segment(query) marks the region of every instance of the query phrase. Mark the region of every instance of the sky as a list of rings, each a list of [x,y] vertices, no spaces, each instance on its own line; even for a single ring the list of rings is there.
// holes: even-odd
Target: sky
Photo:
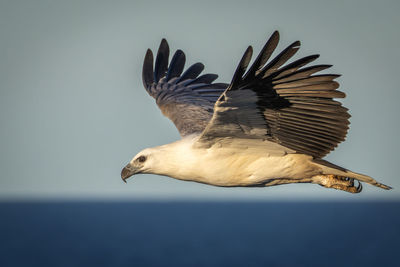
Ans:
[[[400,199],[398,171],[400,144],[399,140],[399,101],[398,74],[400,27],[400,1],[300,1],[197,1],[43,1],[14,1],[0,0],[0,171],[0,200],[21,199],[162,199],[237,200],[254,199],[277,200],[343,200]],[[137,175],[126,184],[121,181],[120,172],[135,154],[144,148],[172,142],[180,138],[173,124],[161,114],[154,101],[144,90],[141,78],[141,67],[147,47],[156,50],[162,38],[168,39],[171,50],[181,49],[186,53],[187,65],[202,61],[206,72],[219,74],[218,82],[229,82],[238,62],[247,46],[252,45],[256,54],[274,30],[279,30],[281,37],[280,50],[297,39],[303,43],[295,58],[317,53],[321,55],[316,64],[334,64],[330,72],[343,74],[339,81],[347,97],[342,101],[352,114],[350,130],[346,141],[325,158],[329,161],[357,172],[368,174],[383,183],[393,186],[395,190],[387,191],[367,185],[361,194],[355,195],[308,184],[287,185],[267,188],[220,188],[153,175]]]

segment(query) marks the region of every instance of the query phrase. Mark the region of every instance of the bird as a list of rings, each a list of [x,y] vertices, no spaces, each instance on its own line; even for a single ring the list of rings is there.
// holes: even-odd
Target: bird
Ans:
[[[286,184],[308,183],[352,193],[362,192],[362,182],[387,190],[392,188],[366,175],[354,172],[324,160],[323,157],[336,148],[339,143],[345,140],[349,127],[349,112],[336,98],[344,98],[345,94],[338,90],[340,84],[334,80],[341,75],[319,73],[333,66],[325,64],[309,65],[320,56],[315,54],[288,62],[300,48],[300,41],[293,42],[274,57],[271,57],[279,43],[279,32],[275,31],[268,39],[258,55],[249,68],[253,50],[251,45],[246,49],[234,73],[230,83],[215,82],[219,75],[209,73],[200,75],[204,69],[203,63],[194,63],[184,71],[186,57],[184,52],[178,48],[169,62],[170,49],[166,40],[162,39],[154,62],[153,53],[149,48],[145,55],[142,72],[143,84],[148,94],[154,98],[163,115],[173,122],[182,138],[175,142],[142,150],[130,160],[121,172],[121,177],[124,182],[130,177],[136,174],[156,174],[182,180],[222,187],[267,187]]]

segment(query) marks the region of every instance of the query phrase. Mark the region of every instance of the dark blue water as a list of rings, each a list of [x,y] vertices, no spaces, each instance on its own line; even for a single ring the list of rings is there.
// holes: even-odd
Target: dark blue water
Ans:
[[[400,203],[284,203],[280,202],[234,203],[198,203],[194,202],[164,203],[152,203],[136,202],[116,203],[86,202],[70,203],[0,203],[0,266],[398,266],[400,249]]]

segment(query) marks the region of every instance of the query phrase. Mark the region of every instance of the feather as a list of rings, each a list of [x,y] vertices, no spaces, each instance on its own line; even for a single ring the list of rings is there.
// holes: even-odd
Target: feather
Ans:
[[[218,75],[214,74],[206,74],[202,75],[190,82],[189,84],[199,84],[203,83],[205,84],[209,84],[216,80],[218,77]]]
[[[291,81],[299,79],[306,78],[315,73],[326,69],[331,67],[333,65],[316,65],[314,66],[313,66],[301,69],[294,72],[281,77],[276,77],[276,79],[274,79],[274,82],[279,83]]]
[[[298,50],[300,46],[300,42],[296,41],[290,45],[285,49],[269,63],[260,71],[260,76],[261,74],[263,78],[268,77],[273,73],[281,66],[289,60]]]
[[[291,63],[283,67],[274,73],[274,75],[271,75],[270,78],[276,79],[280,79],[279,78],[290,74],[296,71],[300,68],[312,62],[318,58],[319,58],[319,55],[315,54],[317,55],[313,55],[302,58]]]
[[[169,51],[169,47],[167,42],[164,38],[162,40],[159,47],[156,59],[154,75],[154,80],[158,83],[160,79],[165,76],[168,67]]]
[[[178,83],[179,83],[188,79],[195,79],[204,69],[204,65],[201,63],[196,63],[192,65],[182,74],[182,76],[175,82]]]
[[[154,82],[153,65],[153,54],[151,50],[149,48],[146,53],[143,65],[142,74],[142,76],[143,84],[146,89]]]
[[[277,46],[279,41],[279,34],[276,30],[266,43],[257,57],[249,70],[246,74],[243,80],[247,80],[255,75],[257,71],[263,67],[270,57]]]
[[[249,46],[246,50],[242,57],[234,74],[232,80],[231,84],[228,89],[229,90],[236,90],[238,89],[238,85],[242,79],[243,74],[245,73],[252,56],[253,50],[251,46]]]
[[[184,68],[185,63],[186,59],[185,55],[182,50],[177,50],[174,55],[169,66],[166,76],[166,80],[168,81],[173,78],[178,77],[180,76]]]

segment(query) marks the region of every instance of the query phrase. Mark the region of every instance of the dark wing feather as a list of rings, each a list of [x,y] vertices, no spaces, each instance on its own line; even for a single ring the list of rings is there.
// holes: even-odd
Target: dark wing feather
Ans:
[[[276,142],[299,153],[309,154],[316,158],[321,158],[335,148],[340,142],[344,140],[347,133],[350,116],[345,108],[332,98],[344,98],[345,94],[337,90],[339,84],[334,80],[340,75],[328,74],[312,75],[331,66],[332,65],[319,65],[303,67],[318,58],[318,54],[305,57],[288,64],[285,63],[298,51],[300,45],[299,41],[294,42],[285,49],[269,62],[267,62],[277,45],[279,38],[278,32],[274,32],[248,71],[245,74],[251,55],[251,46],[247,49],[238,66],[231,83],[215,104],[213,116],[198,142],[212,142],[214,138],[228,137],[266,139]]]
[[[205,84],[209,84],[216,80],[218,77],[218,75],[214,74],[206,74],[202,75],[193,80],[194,81],[189,82],[189,84],[201,84],[201,83]]]
[[[154,75],[154,80],[158,83],[160,79],[165,76],[168,67],[169,53],[169,47],[167,41],[163,38],[160,44],[156,59]]]
[[[153,55],[151,49],[147,50],[144,61],[142,74],[144,87],[150,95],[156,99],[156,102],[164,115],[171,119],[182,136],[202,132],[211,118],[213,113],[213,108],[216,101],[221,94],[227,88],[228,84],[218,83],[212,83],[219,76],[215,74],[206,74],[199,76],[205,66],[201,63],[196,63],[191,66],[183,73],[186,58],[183,51],[177,50],[169,64],[169,47],[166,40],[162,38],[153,69]]]
[[[167,74],[166,75],[166,80],[169,80],[175,77],[179,77],[183,71],[186,59],[185,55],[182,50],[177,50],[173,57],[173,58],[170,63]]]

